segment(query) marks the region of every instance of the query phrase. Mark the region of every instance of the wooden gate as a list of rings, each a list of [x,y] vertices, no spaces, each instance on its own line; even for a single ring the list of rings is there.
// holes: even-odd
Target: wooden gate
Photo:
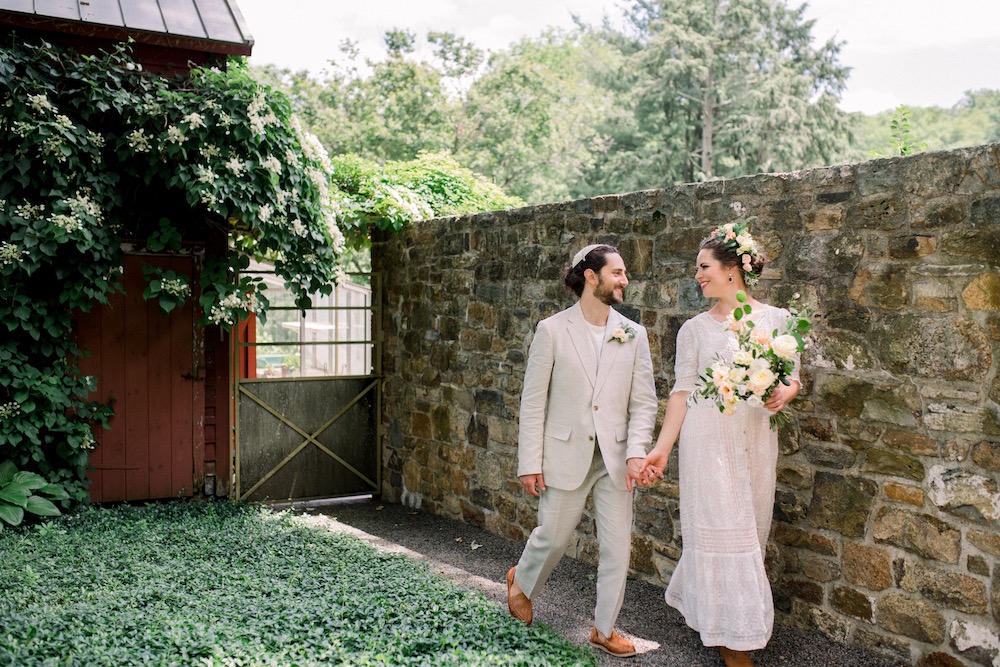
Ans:
[[[331,296],[313,295],[313,307],[304,312],[294,307],[282,284],[263,266],[254,264],[249,271],[265,279],[270,306],[266,324],[252,319],[242,324],[234,343],[235,413],[234,496],[255,501],[293,501],[380,493],[380,456],[381,346],[379,342],[379,276],[366,274],[369,285],[346,283],[337,286]]]

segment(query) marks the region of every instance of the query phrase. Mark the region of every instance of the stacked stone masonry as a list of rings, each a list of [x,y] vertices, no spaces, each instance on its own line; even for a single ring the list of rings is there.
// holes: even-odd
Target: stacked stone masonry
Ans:
[[[536,322],[574,303],[559,277],[573,252],[594,241],[619,247],[632,279],[622,311],[649,329],[661,412],[674,376],[675,337],[681,323],[707,306],[692,276],[698,244],[711,227],[748,214],[771,260],[754,296],[784,306],[795,293],[818,310],[813,341],[803,360],[803,386],[792,426],[782,432],[773,528],[767,558],[779,619],[914,665],[1000,665],[1000,174],[1000,144],[784,174],[764,175],[415,223],[399,235],[376,237],[372,258],[384,277],[384,497],[465,521],[520,541],[534,526],[536,504],[521,491],[515,476],[519,398],[528,348]],[[667,480],[637,494],[632,566],[638,577],[665,584],[681,551],[676,456]],[[598,552],[589,512],[578,529],[569,554],[592,564]]]

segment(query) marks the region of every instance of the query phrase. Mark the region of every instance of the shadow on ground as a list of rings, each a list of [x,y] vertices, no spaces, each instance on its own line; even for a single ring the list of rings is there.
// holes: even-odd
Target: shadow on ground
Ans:
[[[294,506],[320,518],[332,529],[358,536],[382,551],[399,552],[429,563],[432,569],[506,607],[505,573],[518,559],[524,544],[497,536],[473,526],[404,507],[365,499]],[[620,659],[598,652],[600,665],[647,667],[720,667],[724,664],[716,648],[704,648],[695,632],[688,628],[678,612],[664,604],[662,588],[640,580],[630,580],[616,629],[634,642],[639,653],[635,658]],[[535,621],[546,623],[574,642],[586,644],[592,620],[596,568],[565,557],[555,570],[542,593],[534,602]],[[835,642],[823,636],[776,624],[771,642],[765,649],[752,653],[757,667],[900,667],[906,663],[889,660]]]

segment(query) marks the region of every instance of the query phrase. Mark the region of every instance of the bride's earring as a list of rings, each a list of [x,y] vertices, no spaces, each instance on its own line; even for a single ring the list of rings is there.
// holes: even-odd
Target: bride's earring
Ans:
[[[729,274],[728,281],[728,282],[732,283],[733,281],[733,274]]]

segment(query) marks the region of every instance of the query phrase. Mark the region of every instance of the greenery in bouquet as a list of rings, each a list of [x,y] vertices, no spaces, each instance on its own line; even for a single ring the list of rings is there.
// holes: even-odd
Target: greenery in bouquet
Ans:
[[[732,360],[727,361],[717,354],[717,361],[701,375],[699,387],[690,395],[693,402],[703,398],[714,402],[721,413],[732,416],[741,402],[753,407],[763,407],[778,384],[789,385],[799,356],[806,348],[806,339],[811,329],[811,309],[800,310],[793,306],[789,308],[790,315],[781,329],[775,329],[769,332],[756,326],[750,318],[752,308],[744,291],[736,293],[740,305],[727,317],[727,328],[736,335],[738,344]],[[770,426],[774,431],[787,424],[791,419],[786,409],[770,415]]]

